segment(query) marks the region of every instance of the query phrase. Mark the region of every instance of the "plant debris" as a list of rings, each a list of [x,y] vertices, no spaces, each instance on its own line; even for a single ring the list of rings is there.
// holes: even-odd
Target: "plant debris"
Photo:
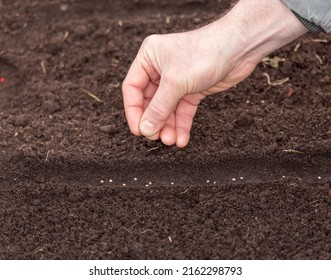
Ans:
[[[277,56],[271,58],[270,57],[266,57],[262,59],[262,62],[264,66],[271,66],[273,68],[279,68],[279,66],[280,62],[284,62],[286,60],[283,58],[281,58]]]

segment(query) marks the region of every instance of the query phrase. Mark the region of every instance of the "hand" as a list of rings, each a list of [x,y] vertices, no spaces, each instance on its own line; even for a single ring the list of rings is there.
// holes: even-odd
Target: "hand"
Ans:
[[[250,64],[241,64],[233,65],[227,55],[221,49],[219,44],[211,35],[210,26],[202,29],[186,33],[165,35],[156,35],[146,38],[137,56],[132,65],[123,85],[124,101],[127,119],[132,132],[136,135],[142,134],[147,137],[154,140],[161,138],[162,142],[167,145],[176,144],[179,148],[187,145],[194,116],[201,100],[208,95],[228,89],[249,75],[256,65]]]
[[[166,146],[175,144],[179,147],[183,147],[188,144],[190,137],[190,131],[197,108],[202,99],[209,95],[223,91],[237,84],[248,76],[263,57],[272,51],[303,34],[307,31],[290,11],[278,0],[247,1],[242,0],[229,13],[219,20],[198,30],[182,33],[163,35],[153,35],[145,39],[123,83],[123,94],[126,117],[131,131],[136,135],[143,135],[152,140],[160,139]],[[248,20],[244,21],[254,10],[259,13],[264,13],[267,8],[272,9],[272,16],[277,10],[278,15],[265,18],[265,14],[261,17],[268,22],[260,22],[255,18],[250,18],[251,24],[247,33]],[[292,24],[292,31],[284,24],[279,23],[279,15],[289,17]],[[245,5],[249,7],[252,11],[247,11]]]

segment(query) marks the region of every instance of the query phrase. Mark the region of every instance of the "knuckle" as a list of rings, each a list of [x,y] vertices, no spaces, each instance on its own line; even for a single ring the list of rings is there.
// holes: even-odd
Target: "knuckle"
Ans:
[[[146,47],[152,45],[156,42],[157,35],[149,35],[149,36],[145,38],[142,44],[142,47]]]

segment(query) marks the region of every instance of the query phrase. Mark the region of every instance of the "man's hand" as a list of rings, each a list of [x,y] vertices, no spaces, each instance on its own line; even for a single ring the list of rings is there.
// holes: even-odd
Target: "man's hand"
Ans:
[[[166,145],[176,144],[179,148],[188,145],[193,120],[199,104],[204,97],[227,89],[237,84],[248,76],[252,72],[259,61],[266,55],[303,34],[307,31],[291,12],[278,0],[242,0],[226,15],[213,23],[194,31],[182,33],[163,35],[153,35],[145,39],[123,83],[123,94],[126,117],[131,131],[136,135],[143,135],[152,140],[160,139]]]
[[[255,66],[251,64],[241,65],[233,65],[229,60],[229,56],[222,51],[221,44],[208,32],[209,26],[199,30],[185,33],[165,35],[154,35],[147,38],[144,42],[137,56],[132,65],[123,85],[124,101],[127,119],[132,132],[136,135],[141,134],[153,140],[160,138],[164,144],[169,145],[175,144],[180,147],[186,146],[189,140],[193,119],[200,101],[206,96],[227,89],[236,84],[249,75]]]

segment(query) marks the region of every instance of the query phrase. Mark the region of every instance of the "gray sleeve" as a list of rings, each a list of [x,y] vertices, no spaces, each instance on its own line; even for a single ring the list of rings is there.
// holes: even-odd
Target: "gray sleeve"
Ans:
[[[280,0],[290,9],[291,9],[305,27],[309,30],[316,33],[322,30],[322,29],[327,32],[331,34],[331,0],[308,0],[304,1],[300,0]]]

